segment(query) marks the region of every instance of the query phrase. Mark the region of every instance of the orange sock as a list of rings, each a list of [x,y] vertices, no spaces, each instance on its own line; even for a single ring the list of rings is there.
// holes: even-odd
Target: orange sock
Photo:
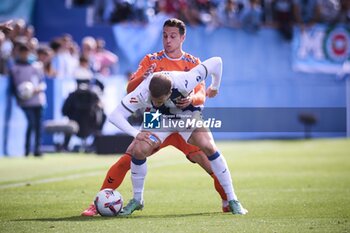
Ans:
[[[221,199],[227,201],[227,196],[223,188],[219,182],[216,176],[214,175],[216,174],[211,174],[211,176],[214,180],[214,185],[216,190],[219,194],[221,197]]]
[[[102,186],[100,190],[108,188],[115,189],[117,189],[123,181],[126,174],[130,169],[131,157],[129,154],[124,154],[115,164],[110,167],[105,178]]]

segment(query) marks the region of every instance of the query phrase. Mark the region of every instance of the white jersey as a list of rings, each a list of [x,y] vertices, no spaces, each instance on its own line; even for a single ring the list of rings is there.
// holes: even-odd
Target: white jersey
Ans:
[[[207,69],[204,64],[200,64],[190,71],[188,72],[174,71],[170,71],[158,72],[151,75],[142,82],[134,91],[130,93],[121,100],[122,104],[126,109],[132,113],[139,109],[152,109],[156,110],[152,104],[151,99],[149,88],[149,84],[154,75],[160,73],[170,78],[172,83],[171,94],[170,98],[165,102],[163,106],[159,108],[161,113],[167,115],[173,115],[180,114],[186,112],[200,111],[202,106],[196,106],[190,105],[186,108],[182,109],[176,107],[176,102],[180,99],[188,96],[194,89],[199,83],[206,79],[208,75]]]
[[[168,115],[173,116],[177,119],[190,117],[193,119],[197,119],[201,117],[201,110],[202,106],[196,106],[190,105],[183,109],[177,108],[176,105],[177,100],[186,97],[191,94],[191,93],[197,85],[211,75],[212,77],[211,90],[218,90],[220,85],[222,73],[222,60],[218,57],[213,57],[196,66],[188,72],[175,71],[159,72],[170,78],[172,85],[170,98],[160,107],[154,107],[152,104],[149,86],[151,80],[157,72],[147,78],[132,92],[123,98],[121,102],[109,117],[110,122],[126,133],[134,137],[141,131],[132,127],[126,120],[129,116],[137,110],[147,110],[153,112],[159,111],[162,115]],[[162,140],[169,134],[163,134]],[[172,129],[171,132],[176,132],[178,129]],[[186,137],[190,136],[190,132]]]

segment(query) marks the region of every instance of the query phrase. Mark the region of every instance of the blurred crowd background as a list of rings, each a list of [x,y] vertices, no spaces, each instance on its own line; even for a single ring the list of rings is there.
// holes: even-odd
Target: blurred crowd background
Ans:
[[[344,0],[135,0],[26,0],[3,0],[0,9],[0,21],[12,20],[10,26],[14,29],[0,31],[0,91],[2,102],[0,119],[2,148],[0,154],[23,154],[14,144],[18,132],[22,132],[26,124],[22,113],[18,111],[14,99],[16,94],[9,83],[9,75],[24,50],[28,52],[26,60],[30,63],[38,62],[43,65],[44,77],[47,88],[45,92],[48,101],[44,105],[43,121],[63,119],[62,108],[69,95],[86,84],[98,97],[104,116],[110,112],[125,93],[125,83],[145,54],[162,50],[161,35],[162,25],[165,19],[175,17],[184,21],[188,28],[184,49],[203,60],[211,56],[221,56],[224,61],[224,79],[221,94],[217,99],[206,102],[208,107],[259,108],[263,107],[284,108],[302,107],[311,108],[345,108],[347,96],[343,73],[350,54],[350,0]],[[336,120],[331,118],[325,120],[313,113],[305,115],[307,119],[321,124],[333,126],[337,128],[330,136],[346,136],[346,116],[340,114]],[[286,137],[279,129],[271,132],[228,132],[216,136],[220,139]],[[103,121],[103,125],[98,127],[98,133],[104,135],[116,133],[112,126]],[[44,145],[55,145],[55,138],[50,134],[44,134],[43,141]],[[288,137],[303,137],[304,133],[288,132]],[[242,125],[252,125],[252,121],[242,118]],[[291,125],[303,124],[297,120]],[[321,129],[317,133],[325,133]]]
[[[176,1],[168,0],[67,0],[64,5],[69,8],[76,7],[84,7],[90,10],[89,21],[96,25],[110,25],[123,23],[146,24],[159,15],[164,15],[181,19],[189,26],[205,26],[213,30],[218,27],[239,28],[254,33],[262,27],[270,27],[279,31],[286,40],[292,40],[294,26],[304,29],[318,23],[333,25],[341,23],[350,24],[350,1],[346,0],[180,0]],[[14,19],[13,24],[14,30],[10,32],[0,32],[1,59],[0,64],[0,74],[7,74],[8,68],[17,53],[18,44],[27,43],[31,50],[31,59],[38,59],[44,63],[47,76],[52,78],[71,77],[76,67],[84,67],[85,59],[91,70],[104,76],[118,73],[118,56],[105,49],[106,44],[104,39],[92,35],[84,37],[81,41],[77,41],[69,34],[58,35],[50,40],[43,43],[35,36],[35,29],[30,23],[22,19]],[[68,63],[67,68],[61,63]]]

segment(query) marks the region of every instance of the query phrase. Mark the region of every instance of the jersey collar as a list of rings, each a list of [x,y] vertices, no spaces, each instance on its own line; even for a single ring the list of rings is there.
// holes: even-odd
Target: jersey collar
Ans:
[[[185,53],[185,52],[182,51],[182,55],[178,58],[171,58],[167,55],[165,51],[164,50],[164,54],[167,59],[174,61],[178,61],[182,59],[184,57]]]

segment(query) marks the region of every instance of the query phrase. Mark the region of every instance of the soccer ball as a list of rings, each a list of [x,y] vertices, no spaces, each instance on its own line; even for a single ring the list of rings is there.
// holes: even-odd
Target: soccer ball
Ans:
[[[101,216],[114,216],[118,215],[121,210],[123,206],[123,200],[121,195],[118,191],[111,189],[104,189],[97,193],[94,203],[97,211]]]
[[[18,85],[17,90],[18,95],[20,99],[24,100],[28,100],[29,99],[33,96],[34,92],[34,86],[31,82],[27,81],[25,81]]]

